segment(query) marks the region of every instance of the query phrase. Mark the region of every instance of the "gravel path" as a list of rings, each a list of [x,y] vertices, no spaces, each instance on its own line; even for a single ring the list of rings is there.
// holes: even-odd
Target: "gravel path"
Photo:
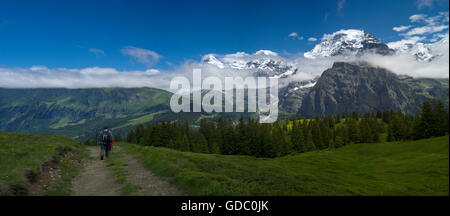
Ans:
[[[167,182],[162,180],[157,176],[152,173],[143,167],[143,166],[139,161],[135,159],[130,155],[126,155],[126,161],[128,165],[125,169],[129,174],[128,179],[129,182],[136,185],[139,185],[141,188],[137,193],[138,196],[172,196],[183,195],[182,193]]]
[[[84,161],[81,175],[74,179],[72,183],[72,195],[77,196],[120,196],[120,189],[123,185],[115,183],[112,171],[107,169],[105,161],[101,161],[99,158],[99,153],[100,149],[97,147],[89,147],[89,158]],[[170,196],[185,195],[167,182],[161,179],[148,170],[144,168],[142,164],[132,156],[128,154],[125,154],[125,158],[127,166],[123,167],[127,174],[127,182],[131,183],[131,184],[140,186],[140,188],[135,194],[139,196]],[[113,151],[122,151],[121,147],[115,147]],[[111,152],[111,157],[115,153]]]
[[[100,160],[99,155],[100,155],[100,151],[99,147],[89,147],[89,158],[84,161],[84,166],[79,177],[74,179],[72,183],[72,195],[79,196],[116,196],[120,195],[119,188],[120,190],[121,185],[114,182],[114,177],[111,171],[109,171],[106,167],[105,161]]]

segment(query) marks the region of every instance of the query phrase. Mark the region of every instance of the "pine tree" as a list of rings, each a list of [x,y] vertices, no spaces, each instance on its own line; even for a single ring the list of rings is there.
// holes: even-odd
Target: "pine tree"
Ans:
[[[434,134],[432,135],[437,136],[443,136],[448,132],[448,128],[449,118],[448,113],[444,105],[441,100],[437,100],[439,101],[434,101],[433,113],[434,115],[434,123],[435,129],[433,130]]]
[[[180,149],[181,151],[185,151],[186,152],[191,150],[190,147],[190,145],[188,137],[186,134],[184,134],[180,144]]]
[[[264,141],[263,154],[261,154],[265,157],[273,158],[278,156],[277,146],[276,148],[277,143],[275,139],[271,129],[268,129],[267,133],[264,134]]]
[[[336,148],[335,143],[335,130],[330,128],[329,127],[327,134],[328,132],[328,148],[332,148],[330,149]]]
[[[353,118],[349,118],[347,122],[348,136],[349,141],[353,143],[359,143],[360,141],[360,136],[359,131],[357,125],[357,120],[356,120]]]
[[[236,127],[238,139],[238,141],[236,144],[236,150],[237,154],[248,154],[249,150],[248,148],[249,144],[248,135],[248,128],[243,119],[243,116],[241,115],[237,126]]]
[[[337,148],[341,148],[340,147],[344,146],[344,140],[341,135],[337,135],[335,139],[335,144],[333,145]]]
[[[209,147],[209,153],[215,154],[219,154],[221,153],[219,147],[219,146],[216,141],[212,141],[212,142]]]
[[[322,134],[318,124],[318,120],[317,119],[311,122],[311,132],[312,136],[311,136],[315,146],[317,149],[321,149],[325,148],[325,147],[322,140]]]
[[[198,132],[197,131],[193,137],[192,144],[192,150],[193,152],[202,153],[209,153],[208,146],[206,139],[203,134],[202,134]]]
[[[361,141],[363,143],[370,143],[371,141],[371,131],[367,121],[365,120],[364,120],[360,122]]]
[[[427,101],[426,100],[423,104],[422,108],[421,121],[420,129],[421,129],[423,135],[422,138],[428,138],[433,136],[434,134],[434,127],[435,121],[434,123],[434,118],[431,106],[429,102]]]
[[[298,123],[294,123],[293,127],[292,136],[292,143],[294,147],[294,149],[298,152],[304,152],[304,147],[303,142],[304,138],[303,131],[300,127],[300,124]]]
[[[305,152],[314,151],[316,148],[314,143],[313,140],[311,131],[308,131],[307,135],[305,137]]]
[[[175,149],[176,149],[176,145],[174,141],[175,140],[170,139],[172,140],[169,140],[169,143],[168,148]]]

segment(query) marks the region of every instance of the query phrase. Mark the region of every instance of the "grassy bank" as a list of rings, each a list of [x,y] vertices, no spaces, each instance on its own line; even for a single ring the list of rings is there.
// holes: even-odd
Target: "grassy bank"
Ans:
[[[84,148],[77,142],[67,137],[52,135],[32,135],[0,131],[0,195],[29,195],[29,190],[32,185],[37,183],[41,184],[34,187],[44,195],[70,195],[70,183],[72,178],[75,177],[79,170],[77,165],[82,156],[85,155]],[[56,174],[50,179],[45,180],[40,179],[41,174],[51,169]],[[51,181],[51,185],[46,183]]]
[[[449,195],[449,147],[448,136],[415,141],[349,145],[338,149],[326,150],[293,155],[272,159],[257,158],[246,156],[232,156],[192,153],[132,144],[120,143],[125,150],[138,156],[144,166],[156,174],[164,177],[181,189],[193,195]]]

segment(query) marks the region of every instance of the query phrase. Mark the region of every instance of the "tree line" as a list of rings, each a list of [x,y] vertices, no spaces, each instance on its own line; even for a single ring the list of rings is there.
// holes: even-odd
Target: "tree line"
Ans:
[[[397,112],[391,112],[384,120],[388,125],[388,132],[387,141],[415,140],[433,137],[443,136],[447,134],[449,130],[449,116],[448,107],[447,109],[441,100],[433,100],[432,102],[426,101],[423,104],[421,108],[421,112],[415,115],[410,115]]]
[[[141,124],[127,134],[126,141],[128,142],[157,147],[165,147],[183,151],[232,155],[247,155],[259,157],[277,157],[295,153],[299,153],[330,148],[338,148],[349,144],[360,143],[374,143],[386,140],[391,141],[419,139],[445,135],[448,131],[448,112],[441,100],[431,102],[424,102],[420,113],[412,115],[394,111],[388,111],[360,114],[356,113],[331,115],[310,119],[294,118],[283,120],[270,124],[263,124],[251,118],[246,121],[241,117],[237,123],[230,119],[219,118],[217,122],[209,121],[202,119],[198,128],[191,128],[187,122],[165,122],[149,124],[145,126]]]

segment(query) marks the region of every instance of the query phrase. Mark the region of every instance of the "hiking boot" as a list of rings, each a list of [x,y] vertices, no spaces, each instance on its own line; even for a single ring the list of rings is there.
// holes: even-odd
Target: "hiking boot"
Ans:
[[[103,160],[103,156],[101,156],[100,159]]]

